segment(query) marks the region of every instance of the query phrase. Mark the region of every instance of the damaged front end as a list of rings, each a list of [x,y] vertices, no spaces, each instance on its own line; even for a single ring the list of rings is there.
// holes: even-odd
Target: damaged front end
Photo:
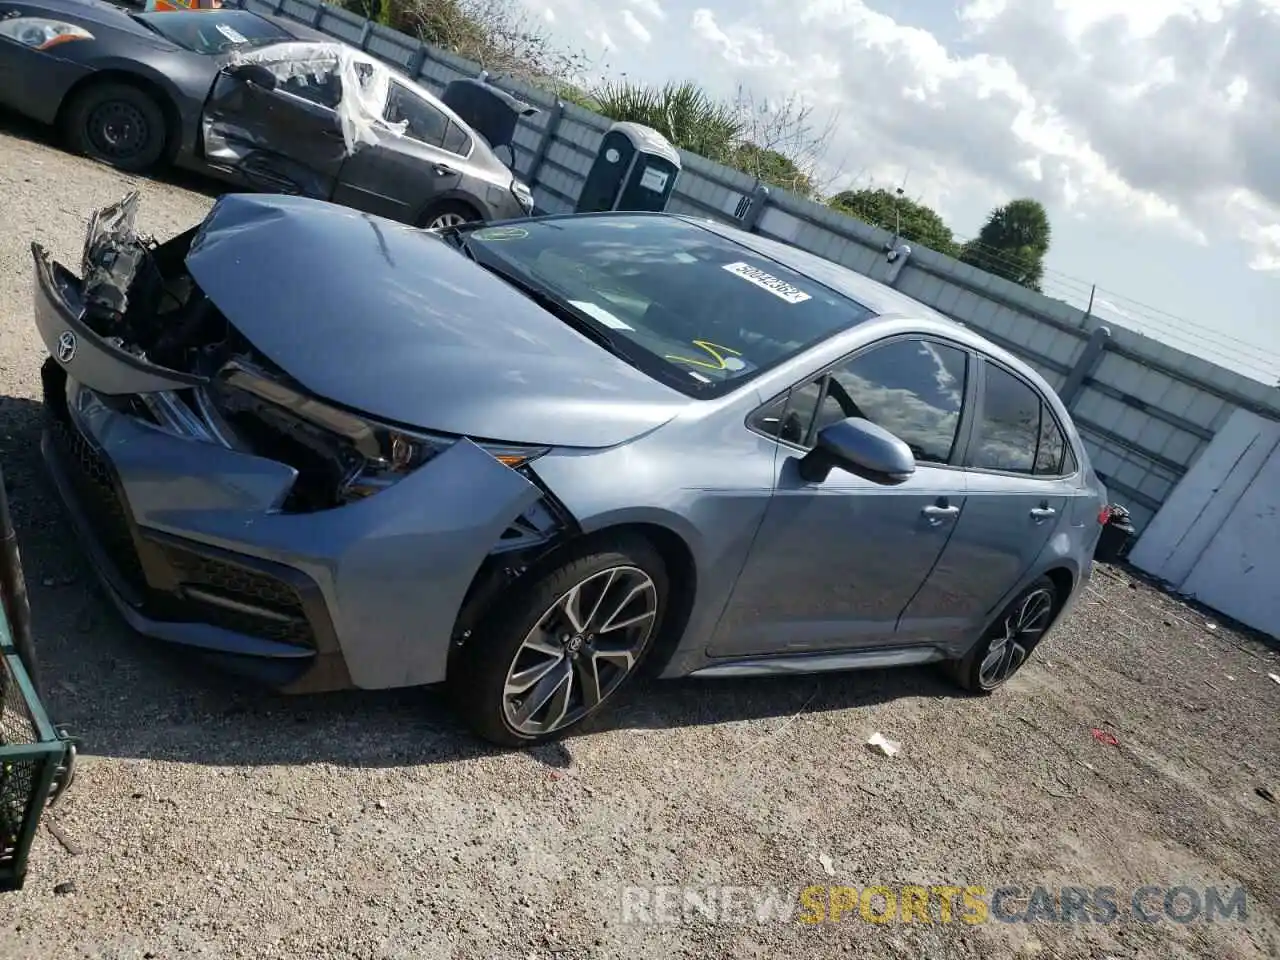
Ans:
[[[91,218],[78,279],[33,243],[37,279],[36,322],[50,354],[44,373],[46,401],[64,461],[75,461],[82,478],[59,486],[65,501],[77,500],[93,558],[120,601],[144,614],[125,613],[139,630],[197,646],[236,645],[172,628],[172,621],[198,620],[263,642],[245,649],[278,658],[317,653],[343,661],[341,672],[295,689],[323,689],[346,685],[376,688],[442,681],[449,642],[467,634],[479,599],[516,577],[568,534],[574,522],[540,485],[528,467],[545,449],[496,445],[389,424],[316,397],[255,348],[200,287],[185,264],[204,224],[160,244],[136,231],[138,196],[135,192]],[[422,647],[423,636],[441,638],[438,646]]]
[[[51,353],[82,383],[170,433],[290,464],[299,474],[282,511],[309,512],[334,508],[370,496],[426,463],[457,439],[385,424],[315,398],[259,352],[237,330],[200,288],[184,265],[199,226],[162,244],[136,233],[137,192],[93,215],[83,251],[82,323],[95,337],[81,338],[68,350],[63,333],[45,336]],[[495,460],[516,469],[536,459],[546,448],[483,445]],[[147,371],[151,377],[136,383],[110,369],[123,357],[128,357],[132,368]],[[75,350],[93,349],[95,338],[114,352],[103,358],[83,355],[72,371]]]

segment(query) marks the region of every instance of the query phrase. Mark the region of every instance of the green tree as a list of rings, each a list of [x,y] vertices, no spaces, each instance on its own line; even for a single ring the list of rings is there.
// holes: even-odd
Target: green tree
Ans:
[[[810,176],[801,170],[793,159],[778,150],[766,149],[749,142],[742,142],[735,147],[725,162],[730,166],[753,175],[763,182],[792,192],[810,199],[815,194],[815,187]]]
[[[867,188],[855,191],[844,191],[833,196],[828,203],[832,207],[875,226],[897,233],[908,241],[949,256],[956,256],[959,251],[953,232],[939,214],[929,207],[882,188]]]
[[[964,244],[959,259],[975,267],[1037,291],[1041,290],[1044,269],[1043,260],[1049,249],[1051,238],[1051,227],[1046,210],[1040,202],[1029,198],[1015,199],[993,210],[976,238]]]

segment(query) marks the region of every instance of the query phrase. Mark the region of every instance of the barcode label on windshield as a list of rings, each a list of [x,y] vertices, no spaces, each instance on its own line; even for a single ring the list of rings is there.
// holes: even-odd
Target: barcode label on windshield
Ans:
[[[724,266],[723,269],[767,291],[789,303],[796,304],[812,299],[810,295],[791,284],[744,262],[735,262]]]

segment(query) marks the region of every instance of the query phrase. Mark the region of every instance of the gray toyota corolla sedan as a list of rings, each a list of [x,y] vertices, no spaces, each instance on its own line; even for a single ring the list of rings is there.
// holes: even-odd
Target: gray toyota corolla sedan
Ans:
[[[230,194],[196,227],[157,246],[133,232],[136,194],[93,218],[79,278],[34,244],[37,325],[51,355],[42,372],[50,425],[43,444],[53,479],[116,606],[139,631],[201,652],[287,691],[445,684],[475,732],[500,744],[526,744],[561,734],[592,713],[643,665],[665,677],[726,677],[943,662],[965,690],[990,693],[1018,669],[1086,584],[1106,496],[1066,411],[1048,384],[1012,355],[895,291],[807,253],[714,223],[660,214],[606,213],[428,232],[305,198]]]

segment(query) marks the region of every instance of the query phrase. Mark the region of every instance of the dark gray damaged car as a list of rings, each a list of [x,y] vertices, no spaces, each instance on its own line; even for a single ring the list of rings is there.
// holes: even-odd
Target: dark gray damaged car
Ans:
[[[167,161],[248,189],[316,197],[413,224],[436,227],[468,221],[512,218],[533,212],[533,196],[497,154],[503,151],[510,162],[516,117],[533,109],[484,84],[488,97],[455,97],[454,108],[371,56],[296,23],[237,9],[141,12],[98,0],[0,0],[0,104],[42,122],[56,125],[72,149],[130,172],[146,172]]]
[[[1005,351],[894,291],[819,258],[730,228],[669,215],[615,213],[425,231],[306,198],[230,194],[197,227],[159,245],[135,235],[136,194],[93,218],[79,278],[34,245],[36,323],[51,355],[42,369],[49,424],[42,446],[58,490],[116,606],[140,632],[188,647],[288,692],[445,683],[474,731],[500,744],[525,744],[560,735],[592,713],[643,665],[668,678],[789,673],[942,662],[964,689],[990,693],[1017,671],[1087,583],[1105,495],[1064,406],[1041,378]]]

